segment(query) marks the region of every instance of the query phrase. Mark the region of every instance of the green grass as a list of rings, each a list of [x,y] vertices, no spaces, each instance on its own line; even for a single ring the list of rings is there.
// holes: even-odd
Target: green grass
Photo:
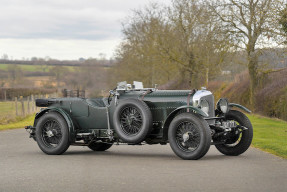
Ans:
[[[46,66],[38,65],[31,65],[15,64],[18,66],[23,70],[21,71],[34,72],[38,72],[36,71],[43,72],[49,72],[50,69],[54,67],[55,66],[50,66],[44,65]],[[14,65],[12,64],[0,64],[0,70],[5,70],[5,71],[7,70],[9,65]],[[66,69],[70,71],[75,71],[77,67],[71,66],[62,66]]]
[[[28,125],[33,125],[35,114],[22,118],[18,117],[17,117],[15,122],[10,123],[5,125],[0,125],[0,130],[13,129],[19,128],[23,128]]]
[[[6,125],[23,119],[22,110],[22,105],[19,101],[17,104],[18,108],[18,116],[16,116],[16,109],[15,102],[13,101],[7,101],[5,102],[0,102],[0,125]],[[28,109],[28,102],[26,101],[24,101],[25,114],[27,115],[29,111],[29,114],[34,113],[31,111],[32,109],[32,103],[30,102],[30,111],[26,110]],[[37,108],[36,111],[38,110]]]
[[[287,122],[281,120],[268,118],[256,115],[248,115],[252,124],[254,129],[254,133],[252,145],[255,147],[271,153],[284,158],[287,158]]]
[[[0,117],[3,116],[10,115],[8,116],[12,115],[13,112],[15,116],[14,110],[15,112],[15,102],[11,102],[7,101],[8,102],[0,102]],[[20,107],[20,105],[17,106]]]
[[[0,102],[0,118],[3,117],[7,117],[7,116],[11,117],[12,116],[16,116],[16,106],[14,101],[7,101],[5,102]],[[22,106],[20,102],[18,100],[17,104],[18,108],[18,114],[20,115],[22,112],[22,108],[21,108]],[[28,102],[26,101],[24,101],[24,107],[26,111],[28,107]],[[30,108],[32,104],[30,101]],[[24,112],[27,113],[27,111]],[[1,121],[0,123],[1,125]]]

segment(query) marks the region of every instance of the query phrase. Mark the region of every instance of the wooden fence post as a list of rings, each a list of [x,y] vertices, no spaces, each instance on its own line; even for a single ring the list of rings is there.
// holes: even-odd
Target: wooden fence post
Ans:
[[[23,96],[20,96],[20,100],[22,108],[22,116],[25,116],[25,108],[23,98]]]
[[[5,89],[4,91],[4,101],[8,100],[7,99],[7,93]]]
[[[31,95],[31,100],[32,112],[36,111],[35,110],[35,104],[34,95]]]
[[[18,116],[18,100],[16,96],[15,99],[15,106],[16,112],[16,116]]]
[[[30,114],[31,110],[30,109],[30,96],[28,96],[27,99],[27,114]]]

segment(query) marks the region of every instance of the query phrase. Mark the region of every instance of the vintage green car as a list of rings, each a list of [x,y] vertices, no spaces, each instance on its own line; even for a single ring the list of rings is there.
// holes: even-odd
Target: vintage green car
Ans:
[[[110,91],[109,97],[92,99],[75,97],[63,98],[36,99],[36,106],[42,107],[40,112],[36,114],[33,126],[29,126],[25,127],[44,153],[52,155],[58,155],[64,153],[70,145],[86,146],[95,151],[104,151],[110,148],[114,144],[140,145],[145,144],[159,144],[164,145],[169,143],[174,153],[183,159],[199,159],[207,153],[212,143],[222,154],[235,156],[244,153],[249,147],[252,141],[253,135],[253,130],[252,125],[249,120],[242,112],[230,109],[235,107],[247,112],[251,111],[239,104],[229,103],[227,99],[222,98],[214,106],[214,97],[212,93],[204,88],[201,90],[161,90],[154,88],[143,88],[142,82],[134,82],[133,85],[121,81],[116,88]]]

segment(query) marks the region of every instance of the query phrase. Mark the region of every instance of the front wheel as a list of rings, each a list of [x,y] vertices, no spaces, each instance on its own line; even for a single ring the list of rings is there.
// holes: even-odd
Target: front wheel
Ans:
[[[175,154],[181,158],[187,160],[196,160],[202,158],[208,151],[210,147],[211,139],[211,133],[208,125],[206,121],[201,117],[195,114],[187,113],[182,113],[174,118],[171,123],[169,127],[168,133],[168,137],[170,145]]]
[[[230,110],[226,115],[226,120],[230,120],[235,121],[237,125],[247,128],[247,130],[243,130],[240,134],[233,137],[227,140],[225,144],[223,144],[215,145],[216,148],[223,154],[231,156],[237,156],[243,153],[248,149],[251,144],[253,136],[253,127],[247,116],[240,112],[235,110]]]
[[[65,120],[59,113],[55,112],[50,112],[45,114],[41,117],[37,123],[36,128],[36,140],[39,147],[44,153],[51,155],[59,155],[65,152],[68,148],[70,144],[69,143],[69,133],[67,124]]]

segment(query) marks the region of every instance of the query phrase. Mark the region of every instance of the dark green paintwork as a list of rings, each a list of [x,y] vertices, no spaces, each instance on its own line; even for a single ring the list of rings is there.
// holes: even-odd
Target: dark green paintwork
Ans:
[[[241,109],[249,113],[252,113],[250,112],[252,111],[247,108],[239,104],[233,103],[229,103],[229,107],[236,107]]]
[[[114,96],[109,106],[105,107],[107,103],[107,98],[102,99],[68,98],[63,98],[49,99],[52,100],[57,101],[36,115],[34,126],[36,126],[37,120],[46,112],[50,110],[52,111],[56,111],[64,117],[68,125],[70,133],[70,140],[72,144],[75,140],[75,134],[80,133],[95,132],[100,137],[107,137],[106,132],[108,125],[108,120],[107,115],[109,115],[111,129],[114,129],[113,121],[113,117],[116,106],[116,103],[120,103],[122,100],[132,98],[137,98],[146,102],[152,113],[153,123],[153,128],[150,137],[157,138],[163,138],[163,140],[167,140],[167,130],[172,119],[181,111],[186,111],[188,107],[192,113],[193,112],[205,117],[207,116],[201,109],[194,107],[192,101],[193,95],[190,90],[157,90],[147,94],[147,90],[136,91],[134,90],[129,91],[118,91],[119,95],[118,99]],[[242,106],[234,104],[229,105],[242,108],[243,110],[247,109]],[[214,106],[210,106],[212,111],[214,110]],[[213,102],[213,95],[210,96]]]

